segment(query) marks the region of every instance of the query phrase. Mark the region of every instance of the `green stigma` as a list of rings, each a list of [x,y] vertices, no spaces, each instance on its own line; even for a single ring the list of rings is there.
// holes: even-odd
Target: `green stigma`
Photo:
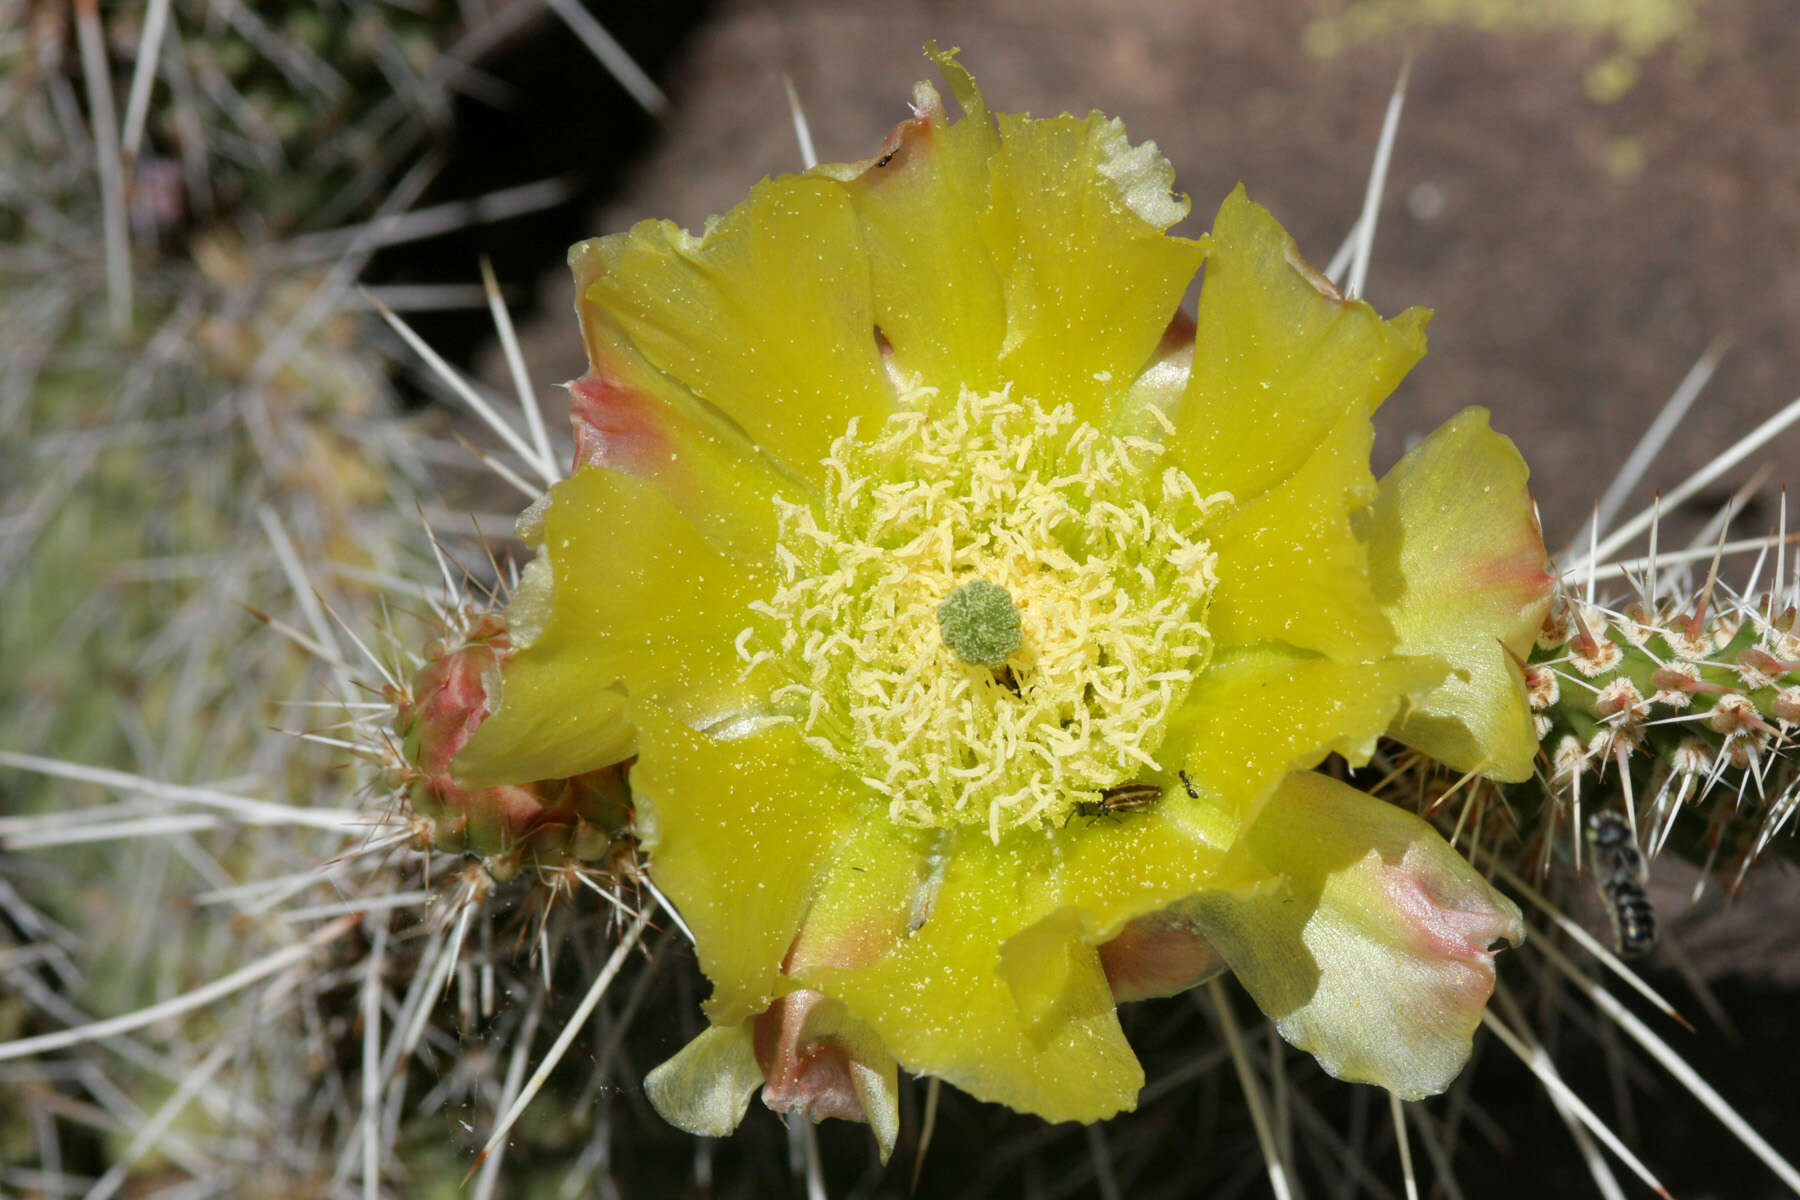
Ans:
[[[1006,588],[977,577],[959,585],[937,607],[937,616],[943,640],[964,662],[993,669],[1003,667],[1008,657],[1020,649],[1023,641],[1019,612]]]

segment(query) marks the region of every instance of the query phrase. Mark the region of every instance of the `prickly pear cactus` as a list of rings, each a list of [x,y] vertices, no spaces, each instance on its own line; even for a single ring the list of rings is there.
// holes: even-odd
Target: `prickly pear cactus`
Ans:
[[[591,865],[607,866],[629,853],[630,801],[623,763],[569,778],[485,787],[466,787],[451,771],[452,761],[491,713],[502,669],[513,650],[502,613],[478,614],[465,632],[433,639],[423,649],[424,666],[392,694],[398,757],[389,782],[416,824],[418,847],[475,855],[495,879],[509,881],[523,870],[548,871]]]
[[[416,855],[374,857],[311,876],[382,825],[378,813],[335,824],[345,776],[323,714],[356,695],[347,661],[329,644],[342,628],[379,627],[383,588],[418,569],[423,537],[411,487],[421,474],[370,314],[347,303],[358,264],[299,261],[281,253],[289,233],[366,219],[441,128],[449,103],[436,63],[469,24],[456,4],[341,6],[310,3],[126,5],[0,0],[0,578],[0,1039],[26,1044],[99,1015],[136,1012],[198,987],[288,941],[255,896],[231,889],[301,872],[294,894],[328,906],[365,887],[384,896],[458,884],[453,870],[421,874]],[[313,960],[319,981],[280,980],[254,1044],[231,1066],[208,1060],[226,1027],[214,1013],[170,1014],[151,1068],[134,1040],[121,1061],[85,1042],[29,1058],[0,1084],[0,1166],[136,1192],[175,1169],[207,1175],[225,1192],[328,1189],[337,1146],[355,1133],[355,1117],[319,1098],[341,1084],[337,1061],[357,1062],[361,993],[342,981],[382,945],[376,978],[410,980],[417,946],[387,943],[353,913]],[[93,1101],[96,1089],[140,1114],[170,1107],[166,1143],[54,1115]],[[562,789],[521,844],[572,843],[559,814],[615,813],[587,791]],[[293,1153],[220,1150],[221,1131],[233,1126],[263,1150],[286,1138]],[[169,788],[210,795],[211,813],[185,812]],[[234,1116],[221,1088],[250,1099]],[[267,798],[266,821],[239,820]]]
[[[1793,838],[1774,840],[1800,797],[1789,741],[1800,716],[1800,640],[1794,633],[1795,609],[1772,596],[1738,602],[1713,583],[1702,594],[1678,599],[1640,597],[1614,611],[1562,595],[1546,622],[1526,670],[1542,751],[1555,795],[1570,804],[1607,798],[1629,808],[1652,855],[1666,846],[1721,872],[1728,882],[1740,882],[1753,861],[1773,844],[1792,854]]]

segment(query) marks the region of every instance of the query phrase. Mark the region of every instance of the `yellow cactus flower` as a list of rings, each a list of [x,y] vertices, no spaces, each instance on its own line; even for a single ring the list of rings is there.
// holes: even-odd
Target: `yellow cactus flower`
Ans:
[[[929,83],[876,156],[764,181],[699,236],[653,221],[571,251],[591,372],[572,387],[578,468],[521,527],[537,551],[507,617],[513,643],[491,716],[453,764],[466,787],[572,777],[625,761],[650,876],[681,913],[711,986],[706,1031],[646,1081],[651,1100],[675,1124],[710,1135],[732,1130],[758,1087],[779,1111],[867,1120],[890,1149],[899,1066],[1050,1120],[1098,1120],[1133,1105],[1144,1078],[1115,1013],[1118,1000],[1171,993],[1229,965],[1289,1039],[1337,1074],[1417,1097],[1444,1088],[1460,1067],[1493,981],[1491,947],[1521,937],[1520,915],[1423,822],[1312,770],[1331,752],[1360,765],[1387,732],[1456,767],[1525,778],[1534,746],[1519,667],[1548,601],[1550,582],[1516,451],[1472,411],[1423,443],[1378,486],[1369,466],[1373,411],[1424,351],[1425,312],[1384,320],[1306,267],[1278,224],[1237,189],[1199,241],[1166,232],[1187,210],[1165,158],[1106,118],[991,116],[966,69],[930,48],[964,114],[954,122]],[[1196,318],[1178,305],[1204,262]]]

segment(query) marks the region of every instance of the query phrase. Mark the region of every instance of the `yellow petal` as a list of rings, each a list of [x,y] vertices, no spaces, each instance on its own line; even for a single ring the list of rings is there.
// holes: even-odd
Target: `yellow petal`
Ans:
[[[834,847],[805,914],[803,927],[790,952],[788,970],[799,974],[815,966],[859,967],[881,959],[911,932],[912,925],[927,913],[935,883],[931,877],[932,847],[939,834],[934,830],[897,827],[878,808],[865,820],[852,826]]]
[[[1225,488],[1242,504],[1286,480],[1348,414],[1371,414],[1424,352],[1427,312],[1411,308],[1392,321],[1383,321],[1366,302],[1345,302],[1333,286],[1301,259],[1291,238],[1265,209],[1248,201],[1240,184],[1223,203],[1216,218],[1198,310],[1194,365],[1170,441],[1178,460],[1206,492]]]
[[[653,1107],[669,1123],[697,1136],[725,1137],[733,1133],[744,1116],[751,1098],[764,1081],[746,1024],[708,1027],[671,1058],[652,1070],[644,1081],[645,1092]]]
[[[865,431],[874,429],[891,409],[892,390],[877,349],[868,264],[851,202],[838,182],[817,176],[785,176],[758,184],[743,203],[711,223],[698,239],[668,222],[641,222],[628,233],[592,240],[582,252],[586,283],[578,301],[591,344],[606,347],[601,356],[622,355],[627,344],[704,403],[715,407],[797,478],[817,483],[821,461],[852,418],[860,418]]]
[[[538,636],[506,665],[497,709],[453,764],[458,777],[471,786],[570,776],[611,764],[631,751],[618,684],[634,699],[654,699],[683,721],[699,727],[755,706],[758,698],[742,682],[732,639],[746,623],[745,606],[769,591],[769,576],[727,557],[651,482],[601,468],[588,468],[553,488],[539,555],[550,568],[548,615]]]
[[[954,395],[960,386],[984,393],[1000,388],[999,358],[1007,321],[1001,283],[981,234],[978,215],[988,204],[988,159],[998,146],[998,136],[972,79],[950,55],[932,54],[964,105],[965,116],[952,124],[937,91],[923,82],[914,90],[914,117],[898,126],[873,160],[820,170],[843,178],[861,223],[873,283],[876,323],[891,345],[897,366]]]
[[[626,760],[636,753],[636,732],[627,717],[629,702],[620,688],[594,685],[575,665],[552,661],[529,668],[513,691],[519,702],[489,718],[452,762],[453,776],[466,788],[489,788],[534,781],[570,778]]]
[[[1392,658],[1373,663],[1347,663],[1267,645],[1222,653],[1194,686],[1160,753],[1168,765],[1183,764],[1203,798],[1218,802],[1245,821],[1252,819],[1272,789],[1290,770],[1310,768],[1334,750],[1355,765],[1365,762],[1406,695],[1434,684],[1442,675],[1443,665],[1432,659]],[[1170,813],[1181,820],[1187,811],[1177,806]]]
[[[838,997],[877,1031],[902,1065],[916,1072],[936,1075],[980,1098],[1038,1114],[1047,1120],[1101,1120],[1133,1105],[1143,1074],[1122,1034],[1097,951],[1077,936],[1068,917],[1049,935],[1025,938],[1009,970],[1002,969],[1002,945],[1032,924],[1033,903],[1021,897],[1036,890],[1044,843],[1015,838],[996,848],[978,831],[958,834],[943,860],[941,882],[924,924],[882,960],[863,969],[819,968],[805,973],[807,985]],[[1037,971],[1043,980],[1021,997],[1007,978]]]
[[[1108,431],[1118,436],[1138,436],[1162,442],[1185,393],[1191,368],[1195,327],[1192,318],[1178,309],[1144,368],[1116,404]]]
[[[1273,639],[1348,661],[1374,660],[1393,651],[1394,633],[1372,590],[1367,549],[1353,531],[1351,517],[1375,495],[1375,480],[1367,464],[1374,431],[1365,414],[1352,412],[1339,421],[1308,459],[1280,485],[1238,509],[1219,526],[1210,543],[1217,555],[1218,584],[1208,616],[1208,627],[1222,646]]]
[[[1019,392],[1048,408],[1071,402],[1080,418],[1106,429],[1115,405],[1149,362],[1205,253],[1203,243],[1166,235],[1163,230],[1187,213],[1187,201],[1170,196],[1173,173],[1152,142],[1130,147],[1121,122],[1094,113],[1085,118],[1062,116],[1044,120],[1001,114],[1001,147],[991,160],[990,206],[982,218],[982,232],[1005,289],[1007,323],[1000,364]]]
[[[767,462],[748,438],[628,351],[598,348],[589,372],[569,386],[576,439],[576,468],[603,467],[648,480],[721,552],[753,565],[773,560],[778,518],[772,498],[782,491],[799,491]],[[541,539],[541,531],[520,530],[535,546]]]
[[[1528,470],[1510,440],[1489,430],[1486,411],[1473,407],[1456,416],[1407,454],[1385,477],[1368,522],[1371,562],[1378,594],[1399,636],[1398,653],[1439,656],[1452,667],[1452,674],[1402,712],[1391,734],[1460,772],[1480,768],[1486,775],[1513,782],[1529,779],[1537,744],[1519,662],[1528,653],[1548,607],[1554,586],[1527,487]]]
[[[1525,931],[1516,905],[1495,890],[1423,820],[1322,775],[1298,772],[1285,781],[1245,836],[1252,857],[1269,875],[1264,887],[1199,896],[1187,909],[1287,1041],[1312,1053],[1337,1078],[1386,1086],[1406,1100],[1437,1094],[1453,1080],[1468,1056],[1473,1031],[1494,985],[1491,945],[1499,940],[1519,943]]]
[[[1046,904],[1082,915],[1081,935],[1095,944],[1107,940],[1132,919],[1156,911],[1211,885],[1213,874],[1236,838],[1238,824],[1235,812],[1211,799],[1191,800],[1180,783],[1171,781],[1162,798],[1147,811],[1095,818],[1076,817],[1066,829],[1054,833],[1060,853],[1046,868]]]
[[[852,825],[868,816],[874,801],[860,784],[830,767],[789,723],[766,724],[732,738],[714,738],[687,728],[648,704],[635,713],[641,728],[639,757],[631,772],[640,842],[649,856],[651,878],[672,901],[695,936],[699,964],[715,989],[705,1008],[715,1024],[733,1024],[764,1010],[775,996],[791,986],[780,973],[825,866]]]

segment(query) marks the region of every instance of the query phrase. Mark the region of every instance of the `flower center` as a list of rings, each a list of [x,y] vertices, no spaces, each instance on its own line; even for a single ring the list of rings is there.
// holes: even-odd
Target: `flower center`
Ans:
[[[966,663],[994,669],[1004,667],[1007,658],[1021,648],[1023,639],[1019,612],[1005,588],[982,579],[973,579],[956,587],[936,609],[943,642]]]
[[[1230,497],[1203,497],[1185,472],[1157,465],[1164,449],[1149,439],[1106,435],[1063,407],[1050,411],[1004,392],[942,400],[935,389],[915,388],[871,440],[860,440],[854,425],[831,447],[827,493],[817,506],[779,501],[781,530],[776,556],[785,580],[769,600],[752,606],[760,621],[737,640],[749,672],[773,671],[772,703],[803,726],[808,742],[887,798],[893,821],[918,827],[984,826],[995,841],[1010,828],[1059,824],[1096,793],[1162,769],[1155,757],[1173,711],[1209,658],[1212,644],[1203,620],[1213,587],[1215,557],[1199,534],[1209,511]]]

